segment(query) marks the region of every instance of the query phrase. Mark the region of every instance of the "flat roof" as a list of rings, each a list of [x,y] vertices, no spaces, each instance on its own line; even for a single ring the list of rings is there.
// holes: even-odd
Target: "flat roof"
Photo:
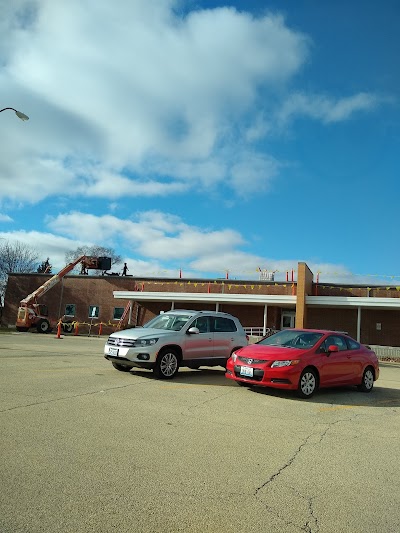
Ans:
[[[211,303],[242,305],[271,305],[292,308],[296,307],[297,296],[288,295],[263,295],[247,293],[246,294],[204,293],[154,292],[156,291],[113,291],[114,298],[142,302]],[[400,310],[400,298],[355,297],[319,296],[306,296],[306,305],[310,307],[363,308],[376,309],[392,309]]]
[[[114,291],[113,294],[115,299],[126,299],[141,302],[176,302],[209,303],[225,303],[240,305],[263,305],[268,304],[277,305],[294,308],[296,307],[296,296],[284,295],[254,295],[250,294],[198,293],[159,292],[137,291]]]
[[[306,296],[306,305],[310,307],[327,307],[348,308],[389,309],[395,309],[400,310],[400,298],[363,297],[313,296]]]

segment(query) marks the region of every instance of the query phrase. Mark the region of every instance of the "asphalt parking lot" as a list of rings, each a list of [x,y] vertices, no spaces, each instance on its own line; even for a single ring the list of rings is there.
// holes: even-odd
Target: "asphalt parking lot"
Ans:
[[[157,381],[149,371],[117,372],[102,355],[105,338],[66,336],[58,340],[54,334],[0,334],[0,476],[1,482],[0,533],[161,532],[216,532],[400,533],[400,363],[382,363],[380,378],[371,394],[363,394],[352,388],[322,390],[310,400],[299,400],[294,393],[260,389],[252,391],[225,379],[222,367],[195,371],[183,369],[173,381]]]

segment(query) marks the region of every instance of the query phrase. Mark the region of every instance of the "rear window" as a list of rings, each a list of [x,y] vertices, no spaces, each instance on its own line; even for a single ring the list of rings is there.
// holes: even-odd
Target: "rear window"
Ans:
[[[212,331],[215,332],[233,332],[237,331],[236,325],[234,321],[228,318],[222,317],[215,317],[212,321],[211,319],[212,327]]]
[[[354,340],[350,338],[346,338],[348,346],[350,350],[356,350],[360,348],[360,344]]]

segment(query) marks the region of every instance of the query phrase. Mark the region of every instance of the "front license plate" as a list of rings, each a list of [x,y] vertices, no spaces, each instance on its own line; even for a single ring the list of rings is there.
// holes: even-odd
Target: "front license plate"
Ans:
[[[119,352],[118,348],[115,348],[109,347],[108,352],[109,355],[114,356],[118,356],[118,350]]]
[[[244,366],[241,366],[240,369],[240,375],[246,376],[249,377],[253,377],[253,368]]]

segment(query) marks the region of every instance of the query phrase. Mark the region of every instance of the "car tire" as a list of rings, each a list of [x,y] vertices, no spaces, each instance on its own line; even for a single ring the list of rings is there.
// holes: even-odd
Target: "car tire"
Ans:
[[[172,349],[165,349],[159,352],[157,359],[156,364],[154,368],[154,372],[155,376],[159,379],[171,379],[175,376],[178,371],[179,367],[179,357],[176,351]]]
[[[316,372],[311,368],[307,368],[303,370],[300,376],[298,387],[298,395],[302,398],[309,398],[315,393],[318,388],[318,378]]]
[[[45,319],[41,319],[38,323],[36,327],[37,331],[40,333],[48,333],[50,330],[50,326],[49,321]]]
[[[364,371],[361,384],[356,387],[362,392],[366,392],[367,393],[372,391],[374,383],[374,373],[372,368],[371,367],[367,367]]]
[[[120,364],[115,362],[112,362],[113,367],[117,370],[123,372],[128,372],[132,369],[130,367],[123,365]]]

